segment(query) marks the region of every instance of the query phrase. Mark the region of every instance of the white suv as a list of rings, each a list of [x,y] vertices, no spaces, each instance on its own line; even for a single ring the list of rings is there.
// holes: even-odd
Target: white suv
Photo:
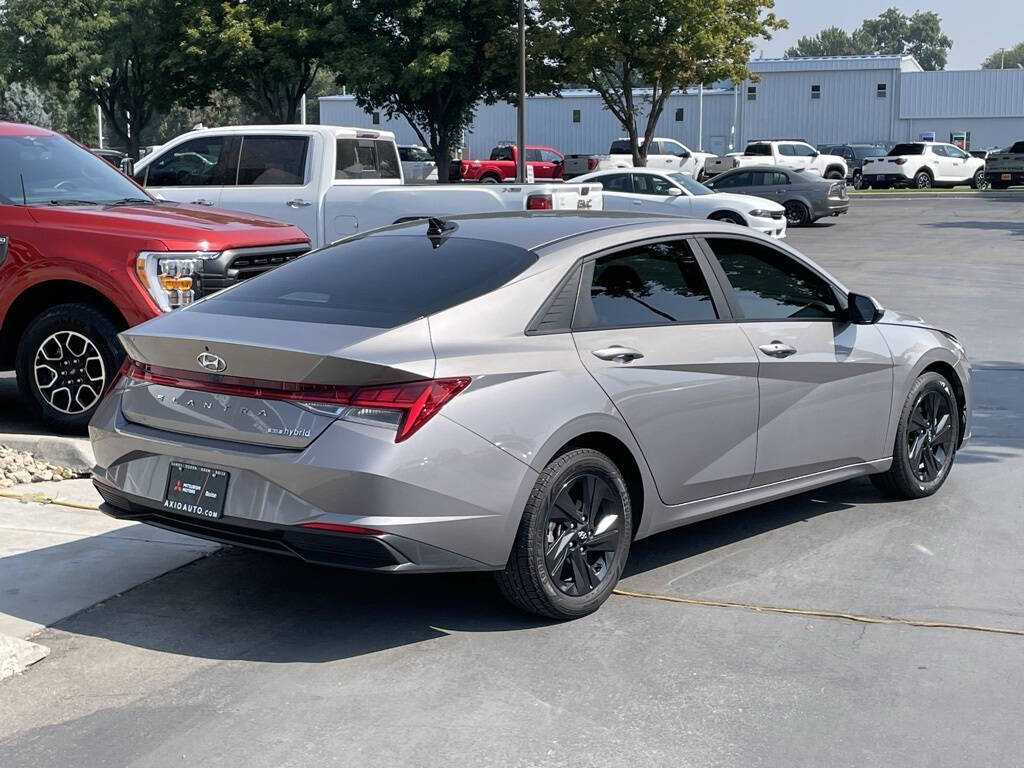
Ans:
[[[923,189],[934,187],[950,187],[969,184],[974,189],[985,187],[985,160],[971,155],[952,144],[925,142],[910,142],[895,145],[885,157],[865,158],[862,173],[863,185],[878,189],[894,187],[912,187]]]

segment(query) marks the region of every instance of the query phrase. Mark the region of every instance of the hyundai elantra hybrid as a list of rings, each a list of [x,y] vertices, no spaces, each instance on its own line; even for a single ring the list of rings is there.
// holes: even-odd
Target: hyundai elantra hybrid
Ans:
[[[107,514],[222,542],[300,557],[312,563],[388,572],[490,570],[507,599],[526,610],[561,620],[586,615],[606,601],[621,575],[633,541],[670,528],[867,474],[884,493],[910,498],[931,495],[942,486],[970,426],[970,367],[964,349],[952,334],[859,295],[791,248],[743,227],[705,220],[624,215],[539,213],[418,220],[349,238],[122,333],[127,360],[89,427],[97,464],[93,476]]]

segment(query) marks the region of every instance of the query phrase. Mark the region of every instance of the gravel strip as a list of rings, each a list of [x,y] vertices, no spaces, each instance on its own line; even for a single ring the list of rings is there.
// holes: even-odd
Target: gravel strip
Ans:
[[[48,463],[44,461],[35,459],[31,453],[20,451],[0,445],[0,488],[5,488],[20,484],[71,479],[82,475],[69,468]]]

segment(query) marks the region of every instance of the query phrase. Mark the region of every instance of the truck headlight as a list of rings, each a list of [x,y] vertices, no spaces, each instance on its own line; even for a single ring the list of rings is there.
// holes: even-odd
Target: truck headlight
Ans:
[[[202,261],[219,256],[216,252],[197,251],[189,252],[158,252],[144,251],[139,253],[136,259],[136,272],[140,281],[159,308],[165,312],[191,304],[197,297],[202,271]]]

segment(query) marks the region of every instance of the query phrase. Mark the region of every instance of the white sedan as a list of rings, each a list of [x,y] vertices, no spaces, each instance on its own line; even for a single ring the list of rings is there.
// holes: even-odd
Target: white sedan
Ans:
[[[649,168],[633,168],[599,171],[574,178],[573,183],[600,182],[603,186],[604,210],[658,213],[726,221],[751,228],[778,239],[784,238],[786,233],[785,208],[778,203],[754,196],[715,192],[681,172]]]

